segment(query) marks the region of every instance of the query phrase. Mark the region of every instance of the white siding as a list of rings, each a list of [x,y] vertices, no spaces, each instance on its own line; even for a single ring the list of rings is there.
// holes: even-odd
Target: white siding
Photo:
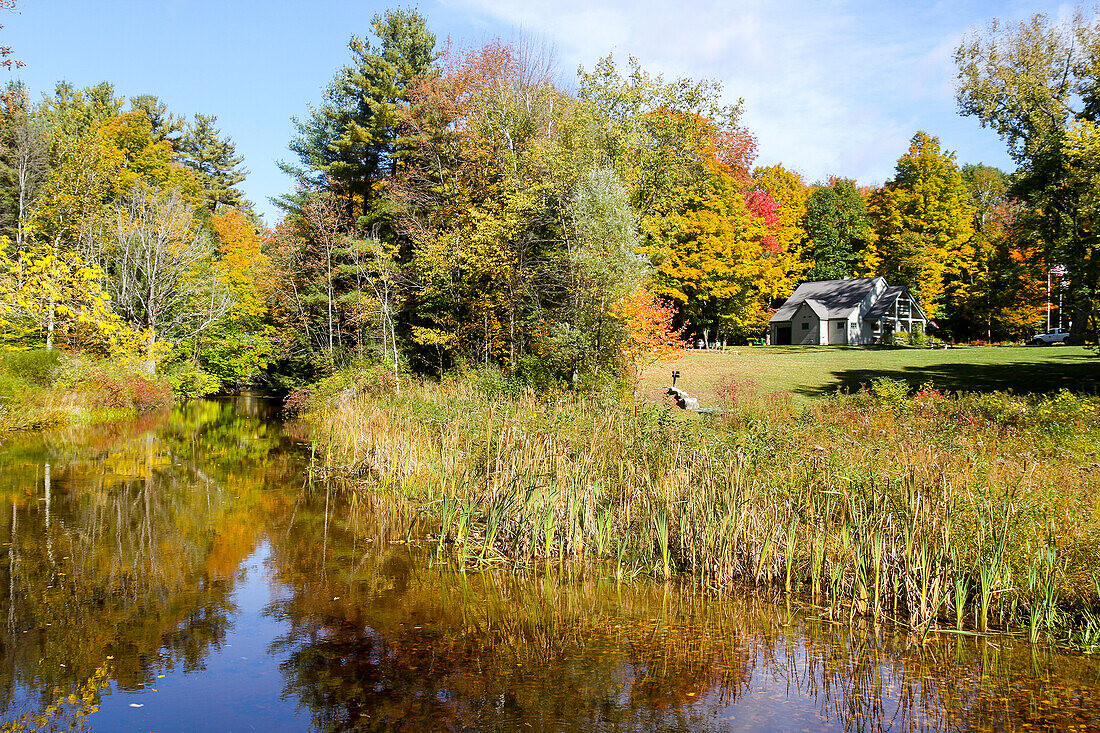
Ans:
[[[826,343],[821,340],[820,327],[820,320],[809,305],[803,303],[795,313],[791,320],[792,336],[792,344],[811,345]]]
[[[828,322],[828,333],[826,338],[821,343],[833,345],[846,345],[848,342],[847,334],[848,324],[848,319],[830,319]]]

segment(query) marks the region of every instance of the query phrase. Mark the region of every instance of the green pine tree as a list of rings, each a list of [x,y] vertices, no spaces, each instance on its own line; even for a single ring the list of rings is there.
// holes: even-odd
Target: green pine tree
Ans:
[[[222,137],[221,131],[215,126],[217,117],[196,114],[193,121],[187,125],[180,142],[181,161],[197,173],[203,186],[208,208],[215,214],[220,206],[242,208],[247,206],[243,195],[235,186],[243,181],[248,171],[242,168],[243,157],[236,154],[236,146],[230,137]]]

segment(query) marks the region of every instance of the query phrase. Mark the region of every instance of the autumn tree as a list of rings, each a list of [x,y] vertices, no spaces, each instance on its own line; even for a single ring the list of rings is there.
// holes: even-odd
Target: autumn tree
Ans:
[[[215,261],[212,266],[214,277],[223,285],[232,305],[222,318],[197,335],[195,353],[200,369],[216,378],[219,387],[244,385],[255,379],[275,357],[275,333],[268,321],[268,301],[273,273],[262,235],[248,215],[237,209],[228,209],[212,216],[210,224],[214,234]]]
[[[80,253],[71,249],[55,251],[47,247],[19,253],[15,258],[0,254],[0,331],[9,343],[41,345],[50,350],[59,342],[71,348],[108,352],[111,344],[125,338],[124,327],[111,309],[102,271],[96,266],[85,261]]]
[[[103,241],[101,255],[106,265],[108,290],[115,308],[126,322],[143,334],[145,367],[150,374],[156,373],[157,364],[174,343],[191,338],[212,326],[229,311],[232,305],[231,295],[224,283],[218,280],[214,267],[214,246],[208,234],[195,226],[194,211],[176,191],[163,191],[140,184],[118,200],[109,226],[102,231]]]
[[[566,208],[572,179],[559,132],[568,98],[553,86],[548,69],[537,57],[525,55],[505,44],[496,42],[468,51],[451,50],[443,60],[441,74],[424,79],[415,89],[403,131],[409,148],[389,194],[398,212],[397,227],[410,244],[409,268],[417,287],[410,301],[413,331],[431,351],[448,343],[451,358],[469,363],[502,363],[513,369],[528,351],[545,321],[552,294],[557,288],[566,226]]]
[[[613,314],[620,320],[625,336],[621,345],[621,357],[626,364],[632,385],[636,386],[644,369],[657,361],[674,361],[683,353],[682,329],[674,328],[675,308],[643,287],[639,289],[619,300]]]
[[[919,131],[912,138],[909,151],[898,160],[895,177],[871,197],[870,211],[876,227],[876,240],[867,254],[866,265],[869,270],[885,277],[891,284],[907,286],[928,315],[933,318],[939,315],[948,281],[970,265],[973,255],[970,241],[973,234],[973,213],[969,195],[954,160],[954,153],[943,151],[938,138]]]
[[[585,119],[595,148],[612,163],[631,193],[632,201],[645,229],[645,220],[674,208],[683,195],[704,185],[712,165],[718,164],[742,184],[748,182],[756,146],[755,138],[738,125],[742,104],[729,105],[724,102],[721,85],[713,81],[682,78],[667,81],[661,76],[647,73],[635,58],[628,59],[629,73],[621,74],[612,56],[600,60],[591,71],[579,70],[578,115]]]

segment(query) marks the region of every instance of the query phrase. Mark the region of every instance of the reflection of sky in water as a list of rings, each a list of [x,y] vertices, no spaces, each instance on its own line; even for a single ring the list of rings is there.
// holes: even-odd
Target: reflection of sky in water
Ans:
[[[232,596],[238,609],[224,643],[206,657],[204,671],[191,673],[175,671],[156,681],[155,690],[126,691],[114,689],[103,697],[101,709],[89,719],[93,729],[101,731],[139,730],[166,733],[173,731],[300,731],[310,729],[310,714],[298,710],[298,701],[281,696],[284,681],[277,660],[268,653],[268,647],[278,635],[285,632],[284,624],[265,616],[262,611],[271,602],[273,590],[265,565],[270,549],[266,543],[242,563],[243,579],[238,581]]]
[[[0,659],[16,690],[32,675],[66,675],[34,661],[71,643],[87,653],[66,667],[94,668],[114,648],[116,671],[128,670],[125,685],[112,682],[88,727],[101,731],[278,731],[368,729],[819,731],[1012,727],[1020,714],[1045,728],[1099,727],[1096,662],[1011,641],[934,635],[928,644],[877,630],[851,630],[739,594],[721,599],[646,583],[619,585],[592,572],[462,573],[427,565],[426,554],[388,542],[406,531],[382,525],[402,513],[383,503],[364,506],[357,520],[342,509],[328,513],[326,496],[300,497],[300,465],[271,463],[286,442],[259,427],[256,409],[237,412],[207,402],[154,429],[159,440],[104,438],[88,457],[60,442],[0,446],[0,539],[19,536],[16,568],[28,595],[46,595],[74,576],[78,551],[83,571],[135,575],[134,604],[110,599],[115,616],[96,627],[100,648],[21,619],[31,636],[9,629]],[[95,625],[98,596],[73,585],[77,617]],[[0,592],[1,619],[17,608],[50,609]],[[52,507],[42,494],[46,454],[52,462]],[[186,650],[197,650],[192,669],[184,662]],[[155,549],[156,563],[139,562]],[[18,514],[19,534],[9,523]]]

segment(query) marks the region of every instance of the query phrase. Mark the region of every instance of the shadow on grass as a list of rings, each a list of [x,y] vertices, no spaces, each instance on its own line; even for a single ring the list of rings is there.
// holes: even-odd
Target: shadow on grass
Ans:
[[[821,387],[806,387],[795,390],[799,394],[815,397],[841,390],[856,391],[879,376],[907,381],[914,389],[931,382],[934,387],[943,391],[974,392],[1011,391],[1019,394],[1052,392],[1065,388],[1077,393],[1100,394],[1100,358],[1074,355],[1052,356],[1040,360],[1019,359],[1015,361],[995,364],[953,363],[873,369],[846,369],[833,372],[834,381]]]

